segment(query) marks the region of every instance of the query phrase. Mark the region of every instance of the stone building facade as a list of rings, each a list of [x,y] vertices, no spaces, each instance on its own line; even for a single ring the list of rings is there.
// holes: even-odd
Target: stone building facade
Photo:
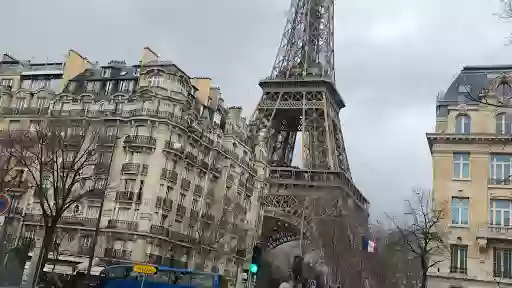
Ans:
[[[109,173],[109,183],[105,198],[88,198],[78,203],[67,212],[60,225],[66,233],[61,242],[60,254],[72,263],[84,262],[89,254],[97,221],[100,221],[100,231],[94,255],[102,262],[122,261],[150,263],[192,268],[204,271],[220,272],[234,284],[240,271],[250,257],[250,249],[259,236],[263,214],[259,203],[267,185],[266,152],[263,143],[250,144],[247,123],[240,107],[225,107],[218,87],[212,87],[210,78],[192,78],[171,61],[163,61],[149,47],[145,47],[140,62],[136,65],[128,65],[123,61],[112,61],[103,66],[91,62],[72,49],[64,63],[29,63],[5,54],[0,64],[1,130],[36,129],[45,120],[54,117],[67,117],[70,122],[82,119],[101,120],[104,126],[102,144],[111,148],[103,156],[105,168]],[[19,181],[17,186],[10,190],[23,226],[13,226],[11,234],[39,238],[41,233],[41,214],[40,207],[23,181]],[[202,233],[204,226],[219,232],[214,235]],[[100,220],[100,206],[103,200],[103,207]]]

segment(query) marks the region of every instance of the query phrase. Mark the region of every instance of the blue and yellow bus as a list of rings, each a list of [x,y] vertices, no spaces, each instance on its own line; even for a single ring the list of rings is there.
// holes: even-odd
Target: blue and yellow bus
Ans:
[[[127,264],[125,265],[118,265],[110,266],[102,270],[100,274],[101,288],[226,288],[227,284],[219,273],[198,272],[188,269],[182,269],[163,266],[156,266],[144,264]]]

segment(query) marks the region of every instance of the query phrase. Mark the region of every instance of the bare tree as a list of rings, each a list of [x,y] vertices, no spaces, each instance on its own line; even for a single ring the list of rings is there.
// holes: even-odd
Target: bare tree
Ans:
[[[405,214],[406,220],[404,224],[399,224],[395,218],[388,216],[395,227],[398,239],[396,241],[397,245],[404,251],[419,262],[420,266],[420,272],[419,287],[423,288],[427,287],[427,277],[429,269],[435,266],[445,260],[445,256],[448,250],[444,242],[442,232],[439,225],[445,214],[444,207],[436,207],[431,203],[429,191],[417,188],[413,190],[413,196],[414,200],[406,200],[406,212]]]
[[[107,150],[103,151],[98,142],[101,126],[100,122],[93,122],[86,120],[71,121],[67,119],[57,119],[53,118],[36,128],[26,131],[11,130],[8,135],[2,139],[0,145],[6,148],[7,153],[11,160],[10,165],[22,173],[16,177],[27,184],[28,189],[33,190],[33,197],[38,201],[44,224],[44,234],[38,267],[43,267],[47,260],[59,222],[66,211],[76,203],[89,196],[102,197],[97,193],[103,193],[103,188],[109,173],[99,173],[103,167],[111,167],[104,162],[112,160],[105,154],[112,152]]]

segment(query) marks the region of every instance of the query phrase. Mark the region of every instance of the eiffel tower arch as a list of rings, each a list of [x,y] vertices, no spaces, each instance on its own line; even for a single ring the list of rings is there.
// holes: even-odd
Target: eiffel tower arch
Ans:
[[[339,115],[345,104],[335,85],[334,50],[334,0],[291,0],[290,11],[275,61],[269,77],[258,83],[263,92],[252,118],[253,135],[259,135],[263,130],[268,138],[267,145],[269,172],[269,191],[264,197],[264,214],[263,227],[260,239],[267,253],[281,245],[301,239],[300,231],[304,231],[301,238],[312,243],[317,237],[313,219],[330,214],[343,214],[356,213],[355,217],[362,218],[362,223],[367,223],[368,215],[368,201],[353,183],[346,153]],[[301,167],[291,166],[299,133],[301,135],[300,152]],[[336,199],[326,207],[318,207],[316,199],[326,198]],[[309,251],[296,251],[297,254],[304,252]]]

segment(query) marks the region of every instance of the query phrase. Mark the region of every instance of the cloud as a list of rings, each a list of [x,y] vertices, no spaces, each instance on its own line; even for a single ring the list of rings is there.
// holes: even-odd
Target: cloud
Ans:
[[[510,63],[510,47],[505,47],[505,38],[512,29],[512,25],[499,21],[493,14],[499,10],[499,1],[435,0],[370,0],[366,1],[347,0],[336,3],[336,66],[337,87],[348,105],[341,113],[346,144],[354,179],[363,192],[372,202],[372,209],[376,214],[391,210],[408,195],[411,186],[431,186],[430,157],[424,134],[433,128],[435,120],[435,98],[439,90],[445,90],[463,65]],[[285,0],[221,0],[153,1],[118,0],[100,1],[58,0],[46,1],[29,0],[25,1],[8,1],[2,4],[3,15],[0,20],[9,36],[2,41],[2,49],[19,57],[60,60],[69,48],[74,48],[91,59],[106,62],[112,59],[124,59],[135,64],[143,46],[149,45],[164,57],[175,62],[191,75],[210,76],[221,88],[228,103],[243,105],[247,114],[252,112],[261,94],[258,81],[268,75],[274,60],[289,3]]]

